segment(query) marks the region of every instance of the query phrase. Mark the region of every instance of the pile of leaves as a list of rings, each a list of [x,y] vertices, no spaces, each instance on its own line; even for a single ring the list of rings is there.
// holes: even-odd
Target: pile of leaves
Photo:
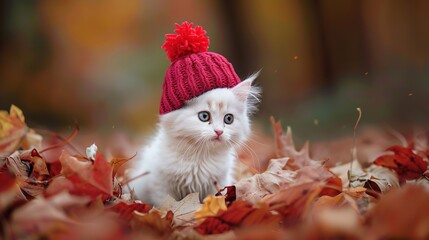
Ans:
[[[208,196],[201,205],[195,192],[178,201],[169,196],[160,207],[153,207],[134,199],[132,190],[128,189],[128,181],[120,173],[128,159],[114,158],[107,160],[97,149],[95,145],[88,147],[84,156],[68,144],[77,131],[67,139],[43,140],[42,136],[27,126],[22,111],[13,105],[9,112],[0,111],[0,235],[2,239],[133,239],[137,238],[166,239],[283,239],[288,237],[294,239],[319,239],[328,238],[373,239],[398,238],[429,239],[429,184],[427,135],[424,140],[401,146],[392,146],[364,167],[357,161],[346,165],[329,168],[322,162],[310,158],[308,143],[299,151],[295,149],[290,128],[285,134],[280,123],[273,120],[275,157],[269,160],[267,169],[257,172],[249,167],[250,176],[240,179],[236,184],[219,190],[217,196]]]

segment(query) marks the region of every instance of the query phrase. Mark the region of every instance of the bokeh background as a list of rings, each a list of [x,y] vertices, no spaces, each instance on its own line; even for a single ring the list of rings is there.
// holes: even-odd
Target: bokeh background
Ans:
[[[323,1],[289,0],[243,0],[239,1],[217,0],[207,1],[189,0],[172,1],[128,0],[124,1],[110,0],[41,0],[37,1],[19,0],[1,1],[0,72],[0,107],[7,110],[12,103],[23,109],[30,126],[66,132],[77,121],[82,131],[90,132],[99,137],[107,136],[114,131],[121,131],[132,137],[155,130],[162,83],[169,61],[161,47],[165,34],[173,31],[175,22],[190,21],[205,28],[211,39],[210,51],[219,52],[232,62],[239,76],[245,77],[262,68],[262,73],[257,82],[264,89],[260,112],[256,115],[255,125],[263,131],[270,131],[269,116],[273,115],[287,125],[291,126],[300,139],[317,140],[352,134],[357,115],[357,106],[363,110],[361,125],[373,125],[401,130],[417,125],[428,126],[429,120],[429,1],[369,0],[350,1],[338,0]]]

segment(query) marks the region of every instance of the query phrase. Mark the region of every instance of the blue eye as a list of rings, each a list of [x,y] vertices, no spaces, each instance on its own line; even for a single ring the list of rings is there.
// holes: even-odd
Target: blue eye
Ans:
[[[224,120],[225,124],[232,124],[234,120],[234,116],[231,114],[227,114],[224,116]]]
[[[210,113],[206,111],[202,111],[198,113],[198,117],[200,121],[205,122],[209,121],[210,119]]]

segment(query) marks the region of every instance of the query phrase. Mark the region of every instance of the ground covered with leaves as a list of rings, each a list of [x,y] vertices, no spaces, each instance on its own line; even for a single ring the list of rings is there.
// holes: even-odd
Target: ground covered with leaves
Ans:
[[[363,162],[359,160],[359,152],[364,152],[370,148],[353,147],[351,153],[353,161],[340,165],[329,164],[329,159],[310,159],[308,143],[299,152],[294,145],[290,128],[285,133],[280,123],[272,119],[274,134],[271,157],[266,159],[265,163],[256,167],[245,153],[240,155],[241,164],[240,177],[235,185],[219,189],[217,196],[209,196],[200,204],[197,194],[191,194],[179,201],[168,197],[160,207],[153,207],[134,199],[133,194],[127,183],[134,179],[125,179],[122,169],[129,159],[112,157],[106,160],[95,145],[88,147],[85,155],[80,154],[70,143],[77,130],[65,139],[54,134],[38,133],[27,126],[22,111],[13,105],[9,111],[0,111],[0,235],[2,239],[209,239],[389,239],[429,239],[429,179],[428,162],[429,152],[427,132],[408,139],[400,137],[400,144],[392,145],[380,151],[372,149],[373,155]],[[259,149],[253,148],[255,156]]]

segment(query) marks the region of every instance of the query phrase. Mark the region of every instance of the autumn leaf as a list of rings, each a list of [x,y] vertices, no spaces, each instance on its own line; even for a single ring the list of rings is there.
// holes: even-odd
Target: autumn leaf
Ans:
[[[17,150],[22,146],[26,149],[35,148],[33,147],[40,148],[41,146],[42,137],[34,132],[34,131],[28,128],[25,122],[25,118],[21,109],[14,105],[11,106],[9,113],[6,111],[0,111],[0,156],[7,156]]]
[[[162,204],[155,210],[166,215],[170,210],[173,214],[173,218],[172,220],[173,226],[188,226],[194,224],[195,216],[195,211],[201,208],[201,204],[199,199],[199,195],[200,194],[196,193],[189,194],[179,201],[177,201],[169,195],[165,198]]]
[[[162,237],[166,238],[170,235],[173,230],[172,228],[174,215],[172,211],[167,212],[163,218],[159,211],[154,210],[144,214],[138,212],[134,212],[134,215],[132,223],[133,229],[137,229],[143,233],[142,237],[143,236],[154,236],[158,238]]]
[[[287,162],[287,166],[292,170],[296,170],[305,166],[317,165],[320,166],[322,162],[311,159],[309,155],[309,142],[305,143],[301,150],[299,151],[296,150],[292,135],[292,131],[290,127],[287,127],[286,135],[284,134],[282,126],[280,121],[275,121],[274,117],[270,118],[274,133],[275,143],[275,152],[277,158],[282,158],[287,157],[291,160]]]
[[[368,234],[374,237],[374,239],[429,239],[429,230],[428,226],[429,220],[429,193],[423,186],[411,185],[404,185],[403,188],[398,189],[394,189],[381,197],[377,205],[371,210],[367,221],[369,226]]]
[[[91,197],[92,200],[98,197],[96,196],[102,195],[104,200],[112,196],[113,181],[112,180],[112,168],[103,156],[97,152],[95,157],[95,161],[92,161],[84,159],[80,159],[74,156],[71,156],[67,151],[63,151],[59,159],[62,166],[62,173],[67,180],[62,179],[69,188],[70,193],[78,195],[83,195]],[[51,193],[56,192],[51,189]]]
[[[269,226],[278,225],[281,219],[280,215],[273,214],[265,204],[260,204],[259,207],[254,207],[250,204],[244,201],[236,201],[226,210],[220,210],[216,216],[208,217],[200,224],[194,228],[198,232],[203,235],[212,234],[219,234],[234,229],[260,225]]]
[[[283,189],[276,193],[271,195],[266,196],[262,201],[268,205],[271,210],[276,210],[283,216],[284,224],[288,226],[297,224],[303,219],[304,213],[308,211],[311,204],[315,200],[322,190],[321,182],[309,182],[293,186]]]
[[[221,196],[215,196],[209,195],[204,199],[203,204],[201,208],[195,212],[195,217],[198,221],[200,224],[206,218],[211,216],[215,216],[220,210],[227,210],[227,208],[225,202],[225,197]]]
[[[0,170],[0,215],[2,215],[5,209],[14,203],[15,201],[22,200],[26,201],[27,199],[16,182],[16,176],[11,173],[7,170]]]
[[[232,202],[236,200],[237,199],[236,192],[236,186],[232,185],[233,186],[227,186],[222,189],[221,189],[214,195],[217,196],[222,196],[224,197],[226,202]]]
[[[134,211],[142,213],[148,213],[152,208],[152,206],[148,205],[149,204],[134,202],[135,203],[120,202],[109,208],[109,210],[113,211],[119,214],[120,219],[127,222],[131,220],[133,218],[134,212]]]
[[[265,196],[277,192],[281,186],[295,181],[296,172],[289,170],[285,170],[283,169],[287,163],[291,159],[287,158],[280,159],[271,159],[266,171],[260,174],[256,174],[251,177],[242,179],[234,184],[236,192],[236,198],[238,199],[245,200],[251,203],[256,203],[261,200]]]
[[[401,184],[406,180],[412,180],[417,179],[423,177],[424,172],[427,170],[428,162],[424,161],[422,157],[414,153],[410,147],[392,146],[386,150],[393,152],[393,155],[384,155],[377,158],[374,162],[374,164],[384,167],[392,169],[398,174]]]
[[[90,199],[85,197],[81,197],[73,196],[66,192],[59,193],[51,198],[37,198],[24,205],[13,212],[11,218],[11,230],[17,238],[32,236],[40,236],[62,229],[67,228],[68,225],[73,225],[77,224],[77,221],[69,217],[64,210],[72,206],[80,205],[81,206],[87,204]]]
[[[35,149],[31,151],[17,151],[5,158],[6,165],[8,170],[16,176],[16,181],[23,191],[29,195],[34,197],[42,193],[47,186],[49,177],[49,173],[46,165],[44,161]]]

